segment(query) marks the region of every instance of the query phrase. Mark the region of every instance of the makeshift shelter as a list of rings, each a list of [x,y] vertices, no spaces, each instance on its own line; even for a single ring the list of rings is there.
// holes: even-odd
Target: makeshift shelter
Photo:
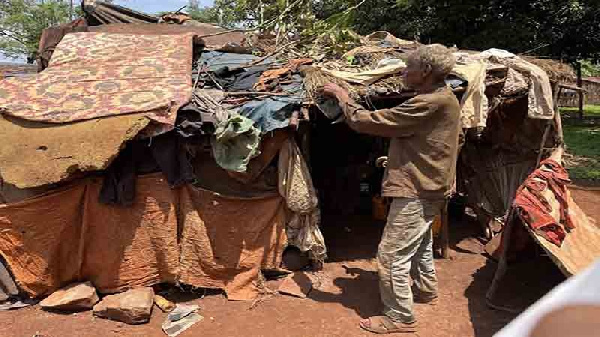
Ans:
[[[329,57],[318,62],[311,58],[268,53],[261,57],[253,55],[268,38],[248,36],[197,22],[177,13],[157,18],[99,1],[85,1],[86,25],[72,25],[54,35],[47,68],[32,78],[3,80],[0,85],[0,174],[4,182],[0,194],[6,203],[0,206],[0,252],[20,288],[31,296],[43,296],[74,280],[90,280],[103,294],[165,282],[177,282],[199,287],[224,289],[230,299],[253,299],[259,291],[261,269],[280,269],[285,247],[295,247],[319,265],[326,259],[326,249],[320,229],[322,217],[375,208],[382,171],[373,164],[386,152],[387,140],[355,134],[339,121],[341,113],[336,102],[321,96],[320,87],[327,82],[336,82],[350,90],[353,97],[370,108],[393,106],[416,95],[403,87],[400,74],[406,54],[420,45],[379,31],[362,39],[361,46],[340,57]],[[552,99],[558,91],[541,68],[506,51],[492,50],[481,53],[456,51],[459,62],[447,81],[462,102],[465,137],[458,165],[457,188],[484,219],[506,216],[521,183],[555,149],[560,148],[562,132]],[[595,230],[578,222],[566,240],[581,228]]]

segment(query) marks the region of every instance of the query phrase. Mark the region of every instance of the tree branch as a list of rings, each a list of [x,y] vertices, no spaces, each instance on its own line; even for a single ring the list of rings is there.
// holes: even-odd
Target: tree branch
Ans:
[[[3,31],[0,31],[0,35],[3,36],[10,38],[20,43],[24,46],[27,46],[26,42],[21,38],[17,37],[19,36],[19,34],[15,32],[10,30],[3,27],[0,27],[0,29]]]

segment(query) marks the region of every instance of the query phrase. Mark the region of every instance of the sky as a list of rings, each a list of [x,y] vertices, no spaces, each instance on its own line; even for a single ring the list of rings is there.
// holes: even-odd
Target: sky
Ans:
[[[116,4],[151,14],[163,11],[175,11],[187,4],[189,0],[118,0],[114,2]],[[198,2],[200,7],[213,5],[213,0],[199,0]]]
[[[114,3],[119,5],[150,14],[167,11],[176,11],[188,3],[188,0],[116,0]],[[25,63],[25,59],[6,59],[0,52],[0,62],[6,62]],[[198,2],[200,7],[209,6],[213,4],[214,0],[199,0]]]

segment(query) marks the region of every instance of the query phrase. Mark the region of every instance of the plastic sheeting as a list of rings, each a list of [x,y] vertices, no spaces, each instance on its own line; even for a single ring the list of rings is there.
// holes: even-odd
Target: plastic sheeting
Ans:
[[[266,133],[289,126],[292,115],[295,111],[299,111],[301,106],[301,99],[299,99],[288,97],[279,97],[275,98],[268,98],[258,101],[253,101],[245,104],[237,111],[242,115],[254,121],[257,128],[261,130],[262,133]]]

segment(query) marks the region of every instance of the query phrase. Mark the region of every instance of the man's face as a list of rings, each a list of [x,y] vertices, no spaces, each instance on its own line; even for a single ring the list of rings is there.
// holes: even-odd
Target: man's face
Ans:
[[[421,66],[419,62],[409,59],[407,66],[403,72],[403,80],[405,85],[410,88],[416,88],[420,87],[423,83],[425,79],[425,75]]]

